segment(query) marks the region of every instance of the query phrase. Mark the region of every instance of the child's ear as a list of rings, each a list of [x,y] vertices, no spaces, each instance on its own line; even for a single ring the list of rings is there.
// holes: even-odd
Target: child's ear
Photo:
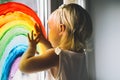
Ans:
[[[67,27],[63,24],[60,24],[60,31],[61,33],[65,32],[66,28]]]

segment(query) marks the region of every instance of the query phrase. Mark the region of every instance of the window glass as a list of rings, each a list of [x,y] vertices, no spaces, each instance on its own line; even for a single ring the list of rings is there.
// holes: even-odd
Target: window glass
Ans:
[[[12,60],[13,58],[8,60],[6,55],[8,55],[7,53],[11,54],[8,52],[13,52],[13,49],[10,49],[14,47],[14,45],[21,44],[21,43],[28,44],[27,39],[25,36],[21,35],[22,36],[17,36],[17,33],[16,36],[18,37],[12,38],[12,40],[7,44],[6,42],[5,48],[1,46],[3,45],[2,41],[2,37],[0,33],[0,50],[4,49],[3,48],[5,49],[3,54],[5,55],[1,55],[1,51],[0,54],[0,66],[4,66],[5,63],[6,66],[9,65],[7,66],[12,65],[9,67],[0,67],[0,74],[3,74],[1,75],[0,76],[0,80],[4,80],[2,79],[7,80],[44,80],[45,72],[41,72],[29,74],[22,73],[18,68],[18,63],[19,63],[20,58],[18,57],[13,60]],[[37,13],[40,18],[42,22],[44,22],[43,24],[43,26],[45,22],[44,21],[42,17],[41,19],[41,16],[46,16],[44,15],[39,13],[42,12],[40,13],[44,12],[43,6],[44,7],[46,8],[45,5],[41,6],[39,5],[44,3],[45,4],[44,0],[0,0],[0,4],[12,1],[17,2],[23,3],[24,4],[31,8]],[[19,52],[17,53],[23,52],[22,51],[21,49],[20,52],[19,51],[19,47],[18,49],[15,53]],[[7,69],[9,68],[10,71],[9,72],[5,72],[6,68]],[[3,36],[6,36],[6,40],[7,38],[6,34],[3,34]],[[22,29],[17,29],[18,31]],[[10,55],[13,56],[14,58],[14,55]],[[1,26],[0,29],[1,31]],[[9,63],[11,64],[6,64]],[[16,66],[13,65],[17,65],[17,66]],[[15,66],[14,67],[13,67],[11,66]],[[23,29],[22,31],[24,31]]]

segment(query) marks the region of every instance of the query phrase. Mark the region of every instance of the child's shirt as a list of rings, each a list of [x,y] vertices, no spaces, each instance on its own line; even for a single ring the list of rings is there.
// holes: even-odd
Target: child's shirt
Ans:
[[[77,53],[72,51],[64,50],[65,51],[62,50],[59,55],[59,68],[58,73],[56,77],[53,77],[53,76],[50,71],[50,70],[47,71],[46,78],[45,80],[88,80],[88,78],[86,64],[85,54],[83,53]]]

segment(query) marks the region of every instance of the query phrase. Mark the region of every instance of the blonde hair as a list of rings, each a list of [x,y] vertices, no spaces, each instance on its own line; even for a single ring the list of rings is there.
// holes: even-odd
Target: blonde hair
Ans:
[[[76,51],[80,51],[86,48],[86,40],[91,36],[92,32],[92,22],[90,17],[87,11],[80,6],[80,5],[74,3],[70,3],[72,4],[65,5],[59,8],[52,13],[52,14],[54,17],[56,21],[56,23],[60,24],[64,24],[66,29],[64,30],[66,30],[66,34],[62,36],[61,40],[60,41],[59,47],[62,47],[60,48]]]

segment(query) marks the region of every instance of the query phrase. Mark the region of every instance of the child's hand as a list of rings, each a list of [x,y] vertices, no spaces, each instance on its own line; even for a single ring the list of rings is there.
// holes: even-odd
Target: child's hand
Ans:
[[[35,24],[34,28],[35,28],[36,35],[37,35],[39,39],[40,37],[39,41],[42,43],[45,43],[46,40],[47,42],[47,40],[43,34],[42,30],[40,25],[36,24]]]
[[[40,36],[42,36],[40,35],[44,36],[42,32],[41,26],[36,23],[34,26],[36,34]]]
[[[40,40],[39,35],[34,36],[33,30],[31,33],[31,37],[30,34],[28,34],[29,46],[36,49],[36,46],[39,41]]]
[[[47,48],[45,49],[53,47],[51,45],[51,44],[46,38],[43,34],[41,27],[42,26],[40,26],[36,24],[35,23],[34,29],[35,27],[36,34],[35,35],[37,36],[40,43],[44,44],[44,48],[45,47]]]

